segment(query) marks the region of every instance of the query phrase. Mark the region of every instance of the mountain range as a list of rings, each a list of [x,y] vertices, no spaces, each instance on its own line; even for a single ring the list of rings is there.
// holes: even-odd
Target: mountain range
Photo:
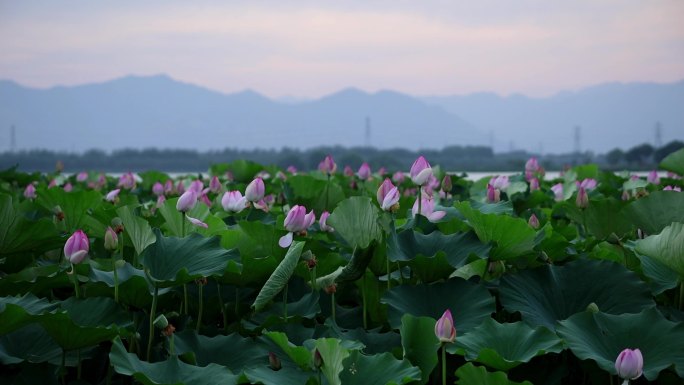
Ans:
[[[643,83],[601,85],[573,92],[563,92],[549,98],[531,98],[521,95],[503,97],[493,94],[420,97],[389,91],[370,93],[351,88],[314,100],[274,100],[250,90],[227,94],[175,80],[165,75],[151,76],[129,76],[102,83],[44,89],[29,88],[10,81],[0,81],[0,137],[10,138],[10,127],[15,126],[16,149],[40,148],[80,152],[93,148],[108,150],[123,148],[186,148],[200,150],[231,148],[308,148],[324,145],[360,146],[369,145],[380,148],[440,148],[450,145],[492,145],[498,152],[511,148],[560,153],[574,150],[574,126],[580,126],[580,149],[604,152],[615,147],[627,148],[644,142],[653,142],[655,122],[660,122],[663,141],[684,138],[684,81],[667,84]],[[0,145],[0,151],[9,150],[11,140]]]

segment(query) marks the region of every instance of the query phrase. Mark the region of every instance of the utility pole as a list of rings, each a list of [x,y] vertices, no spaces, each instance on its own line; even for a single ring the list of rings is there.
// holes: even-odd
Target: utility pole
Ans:
[[[16,151],[16,134],[15,127],[16,126],[12,125],[10,131],[10,151],[11,153],[15,153]]]
[[[655,125],[654,132],[654,146],[656,149],[662,147],[662,128],[661,124],[658,120]]]
[[[369,116],[366,116],[365,123],[365,131],[364,146],[366,147],[370,147],[371,145],[371,120]]]

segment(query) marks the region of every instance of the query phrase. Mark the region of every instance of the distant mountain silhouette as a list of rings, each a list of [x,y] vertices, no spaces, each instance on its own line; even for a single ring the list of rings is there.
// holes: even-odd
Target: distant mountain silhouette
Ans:
[[[295,99],[273,100],[251,90],[228,95],[159,75],[155,76],[130,76],[102,83],[45,89],[27,88],[10,81],[0,82],[0,152],[9,149],[9,126],[15,125],[18,149],[43,148],[80,152],[92,148],[104,149],[161,147],[194,149],[312,147],[323,145],[361,146],[365,144],[366,117],[370,118],[371,129],[370,144],[380,148],[440,148],[450,145],[489,145],[491,131],[497,150],[507,150],[511,140],[516,148],[537,151],[541,142],[545,152],[568,152],[573,150],[573,126],[582,126],[582,149],[604,152],[614,147],[628,148],[640,143],[653,141],[656,121],[661,121],[664,142],[674,139],[684,139],[684,81],[671,84],[606,84],[574,92],[563,92],[549,98],[534,99],[519,95],[502,97],[492,94],[419,98],[391,91],[371,93],[351,88],[314,100]]]
[[[90,148],[113,149],[127,147],[191,148],[200,150],[229,148],[272,148],[291,147],[308,148],[321,145],[361,146],[365,144],[366,117],[370,118],[371,129],[370,144],[382,148],[400,147],[414,149],[421,146],[437,148],[452,144],[486,145],[487,137],[469,124],[443,109],[402,94],[386,91],[371,94],[355,89],[347,89],[320,99],[292,104],[275,102],[251,90],[230,94],[224,94],[174,80],[164,75],[147,77],[130,76],[104,83],[46,89],[31,89],[6,81],[0,82],[0,127],[6,130],[12,125],[16,126],[18,147],[81,151]]]
[[[604,152],[616,147],[625,149],[644,142],[653,144],[655,139],[655,124],[660,121],[663,144],[675,139],[684,140],[684,80],[676,83],[666,84],[644,83],[609,83],[587,88],[574,92],[565,91],[548,98],[531,98],[520,95],[504,97],[489,93],[481,93],[461,96],[429,97],[421,98],[426,102],[440,106],[470,122],[484,132],[493,132],[499,150],[506,148],[511,140],[519,148],[538,151],[541,144],[545,152],[571,152],[574,148],[574,126],[580,126],[581,138],[580,149]]]

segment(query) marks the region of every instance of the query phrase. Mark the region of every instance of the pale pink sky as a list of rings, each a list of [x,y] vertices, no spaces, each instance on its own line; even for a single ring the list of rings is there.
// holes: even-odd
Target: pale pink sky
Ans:
[[[445,1],[441,0],[313,1],[288,2],[286,6],[280,1],[187,2],[181,1],[126,1],[108,2],[78,1],[0,1],[0,79],[10,79],[29,86],[42,87],[100,82],[130,74],[145,75],[164,73],[174,78],[224,92],[234,92],[249,88],[273,97],[288,95],[312,98],[353,86],[369,91],[389,89],[416,95],[439,95],[491,91],[505,95],[515,92],[542,97],[567,89],[575,89],[610,81],[644,81],[669,82],[684,79],[684,0],[579,0],[573,1],[523,0]]]

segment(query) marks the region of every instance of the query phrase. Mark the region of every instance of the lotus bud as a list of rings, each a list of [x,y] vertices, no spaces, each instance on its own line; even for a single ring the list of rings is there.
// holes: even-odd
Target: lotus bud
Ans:
[[[297,172],[297,168],[295,166],[291,165],[287,167],[286,171],[292,174],[296,174]]]
[[[174,191],[174,185],[172,180],[170,179],[164,183],[164,194],[169,195],[173,193]]]
[[[450,193],[453,187],[451,177],[450,175],[446,174],[443,178],[441,182],[441,190],[446,193]]]
[[[533,229],[537,229],[540,227],[540,223],[538,219],[534,213],[530,216],[530,217],[528,221],[529,226],[533,228]]]
[[[382,178],[386,173],[387,175],[387,171],[385,167],[384,166],[379,168],[377,174],[378,172],[378,175]]]
[[[160,314],[159,316],[155,318],[154,322],[154,326],[160,329],[164,329],[168,327],[169,323],[167,318],[166,318],[164,314]]]
[[[351,177],[354,175],[354,171],[353,170],[349,165],[345,165],[345,166],[343,170],[343,175],[345,175],[347,177]]]
[[[564,196],[563,185],[562,183],[557,183],[559,184],[556,184],[551,187],[551,191],[554,193],[554,197],[555,201],[559,202],[564,200]]]
[[[539,169],[539,165],[538,161],[536,157],[530,157],[525,164],[525,171],[528,171],[533,173],[537,171]]]
[[[394,187],[385,195],[381,204],[381,208],[386,211],[396,212],[399,208],[399,204],[400,194],[397,187]]]
[[[275,353],[271,352],[268,353],[269,364],[272,370],[277,371],[281,369],[282,365],[280,360]]]
[[[443,314],[437,321],[434,328],[435,334],[441,343],[451,343],[455,341],[456,335],[456,331],[451,313],[448,308]]]
[[[213,176],[210,182],[210,186],[209,188],[212,193],[218,193],[221,189],[222,185],[220,181],[217,176]]]
[[[426,159],[422,156],[419,156],[414,162],[410,170],[410,176],[412,180],[416,185],[421,186],[425,185],[432,174],[432,170],[430,165]]]
[[[113,227],[107,227],[104,237],[104,246],[106,250],[116,250],[118,247],[118,236],[116,232],[111,228]]]
[[[176,192],[180,195],[182,195],[184,192],[185,194],[185,186],[182,180],[179,180],[177,183],[176,188]]]
[[[494,188],[491,184],[487,184],[487,201],[490,203],[496,203],[500,201],[500,193],[499,189]]]
[[[529,182],[530,184],[530,192],[540,190],[540,186],[538,178],[531,178]]]
[[[54,188],[54,187],[58,186],[57,181],[56,179],[52,179],[49,183],[48,185],[48,189]]]
[[[205,192],[204,191],[198,199],[200,201],[207,206],[210,207],[212,206],[212,203]]]
[[[88,178],[88,173],[84,171],[77,174],[76,179],[79,182],[83,182],[87,180]]]
[[[24,197],[27,199],[34,199],[37,197],[36,190],[33,184],[28,184],[25,189],[23,193]]]
[[[130,190],[135,188],[136,186],[136,180],[134,175],[130,172],[127,172],[129,173],[123,174],[119,179],[119,183],[118,181],[117,187],[119,187]]]
[[[580,187],[578,192],[577,194],[576,203],[577,207],[584,209],[584,208],[588,207],[589,203],[589,200],[588,195],[585,189],[586,188]]]
[[[106,201],[114,203],[117,201],[119,193],[120,193],[121,189],[116,189],[111,191],[106,194],[105,199]]]
[[[221,200],[221,203],[225,211],[230,212],[238,213],[245,209],[245,208],[249,206],[249,203],[245,197],[243,197],[240,191],[228,191],[230,192],[225,192]]]
[[[616,359],[615,366],[618,376],[626,380],[631,379],[633,380],[641,376],[643,372],[643,357],[641,351],[638,349],[624,349]]]
[[[159,195],[161,196],[158,196],[156,204],[156,208],[161,208],[164,204],[166,200],[166,197],[163,195]]]
[[[176,207],[178,211],[183,212],[187,212],[193,208],[197,202],[197,195],[194,189],[189,189],[181,195],[177,202]]]
[[[321,355],[318,349],[316,348],[313,353],[313,362],[314,366],[316,369],[320,369],[323,365],[324,363]]]
[[[192,181],[189,187],[189,190],[193,190],[196,192],[195,193],[199,195],[202,191],[204,187],[204,185],[202,181],[198,179],[195,179],[197,180]]]
[[[64,254],[67,260],[73,264],[77,264],[83,261],[88,254],[89,250],[89,239],[83,231],[79,229],[75,232],[72,235],[66,242],[64,248]]]
[[[399,184],[403,183],[404,179],[405,181],[405,176],[403,172],[399,171],[398,171],[393,174],[392,179],[393,182]]]
[[[660,184],[660,178],[659,178],[657,170],[651,170],[647,176],[647,180],[649,183],[656,184]]]
[[[357,174],[358,178],[362,180],[366,180],[370,179],[372,173],[370,167],[367,162],[366,164],[365,161],[360,167],[357,172]]]
[[[245,193],[245,197],[248,201],[253,202],[257,202],[261,200],[264,196],[265,192],[265,187],[262,178],[256,177],[246,188]]]
[[[153,195],[160,196],[164,195],[165,191],[164,185],[163,185],[159,182],[155,182],[152,188]]]
[[[334,232],[334,228],[331,226],[327,225],[327,220],[330,214],[328,211],[324,211],[321,215],[319,219],[319,224],[321,231],[328,232]]]
[[[327,174],[330,175],[334,174],[336,172],[337,166],[334,161],[332,156],[331,155],[327,155],[321,163],[319,163],[318,169],[322,172]]]
[[[63,190],[66,192],[71,192],[73,189],[73,185],[69,182],[68,182],[63,186]]]

